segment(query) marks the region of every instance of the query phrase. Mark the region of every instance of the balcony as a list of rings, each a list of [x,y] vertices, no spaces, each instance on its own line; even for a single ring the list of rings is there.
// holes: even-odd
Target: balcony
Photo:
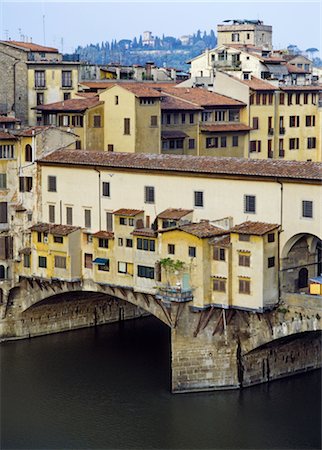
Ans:
[[[285,133],[285,127],[280,127],[279,132],[280,135],[284,135]]]
[[[212,66],[215,68],[224,68],[227,70],[237,70],[237,71],[241,70],[241,63],[240,61],[224,60],[219,60],[215,61],[212,61]]]
[[[285,154],[285,150],[283,149],[279,149],[279,157],[284,158]]]
[[[273,151],[268,151],[268,158],[272,159],[273,157]]]
[[[173,302],[180,303],[192,301],[193,299],[192,289],[184,289],[180,286],[161,286],[163,287],[158,287],[156,295],[156,298],[161,300],[165,302]]]
[[[268,130],[268,134],[269,136],[273,136],[274,134],[274,129],[273,128],[269,128]]]

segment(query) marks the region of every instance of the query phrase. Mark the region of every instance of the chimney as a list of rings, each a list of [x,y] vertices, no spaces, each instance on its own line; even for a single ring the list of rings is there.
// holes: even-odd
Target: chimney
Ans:
[[[152,72],[151,71],[152,67],[154,64],[154,62],[146,62],[145,68],[146,70],[146,79],[151,79]]]

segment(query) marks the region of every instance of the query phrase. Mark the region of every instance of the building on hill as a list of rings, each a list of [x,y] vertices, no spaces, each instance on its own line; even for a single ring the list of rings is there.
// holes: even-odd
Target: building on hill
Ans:
[[[223,22],[233,22],[228,24],[217,24],[217,42],[218,46],[225,44],[236,44],[251,45],[264,48],[268,50],[272,50],[272,26],[266,25],[260,20],[226,20]]]
[[[62,56],[57,49],[43,46],[37,44],[17,41],[0,41],[0,114],[13,114],[21,121],[23,125],[37,125],[37,115],[33,107],[43,104],[64,100],[71,98],[78,88],[78,71],[80,63],[63,61]]]

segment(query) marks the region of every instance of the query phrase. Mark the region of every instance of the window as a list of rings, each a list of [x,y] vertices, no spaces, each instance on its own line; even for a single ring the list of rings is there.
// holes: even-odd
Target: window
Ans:
[[[73,115],[72,118],[72,126],[82,128],[83,126],[83,116],[79,115]]]
[[[250,280],[243,279],[239,279],[239,293],[248,294],[250,294]]]
[[[108,152],[114,152],[114,145],[112,144],[108,144],[107,148]]]
[[[215,113],[215,121],[217,122],[221,122],[225,121],[226,111],[222,110],[216,110]]]
[[[300,117],[298,116],[290,116],[289,121],[289,126],[292,127],[299,127],[300,121]]]
[[[39,232],[37,234],[37,242],[42,242],[42,234],[43,233]]]
[[[287,94],[288,101],[288,105],[292,105],[292,100],[293,94],[289,94],[291,93]]]
[[[261,94],[258,94],[257,92],[256,97],[256,105],[260,105],[261,101]]]
[[[55,235],[53,236],[53,240],[56,244],[57,243],[63,244],[63,240],[64,240],[63,236]]]
[[[207,111],[209,112],[205,111],[207,112],[202,112],[201,120],[204,122],[206,122],[210,120],[211,118],[211,112]]]
[[[37,70],[34,72],[35,78],[35,88],[45,88],[46,86],[45,71],[43,70]]]
[[[87,238],[87,244],[92,244],[93,242],[93,235],[88,233],[86,234]]]
[[[175,245],[173,244],[168,244],[168,254],[174,255],[175,253]]]
[[[153,115],[152,117],[151,115],[151,121],[150,123],[151,127],[157,127],[158,125],[157,116]]]
[[[110,212],[106,212],[106,230],[109,231],[113,231],[113,214]]]
[[[84,256],[84,267],[90,269],[92,269],[93,265],[93,263],[92,265],[93,255],[91,254],[85,253]]]
[[[138,265],[137,268],[138,269],[137,272],[138,277],[153,279],[154,279],[154,268],[152,267],[150,267]]]
[[[243,78],[244,80],[248,80],[250,77],[250,73],[248,72],[243,72]],[[253,104],[253,100],[254,98],[252,95],[251,97],[251,104]]]
[[[155,190],[153,186],[145,186],[144,190],[145,194],[145,203],[154,203],[155,201]]]
[[[256,197],[252,195],[244,195],[244,213],[256,213]]]
[[[32,189],[32,177],[19,177],[19,191],[22,192],[30,192]]]
[[[313,218],[313,201],[302,200],[302,217],[305,218]]]
[[[229,121],[232,122],[239,122],[239,110],[229,110]]]
[[[314,115],[310,116],[311,115],[307,116],[306,117],[306,126],[315,126],[315,117]]]
[[[250,235],[244,234],[239,234],[239,241],[245,242],[249,242],[250,240]]]
[[[28,162],[32,162],[32,149],[31,145],[27,144],[25,148],[25,161]]]
[[[197,207],[202,207],[204,206],[204,202],[203,193],[202,191],[194,191],[194,206]]]
[[[178,124],[179,118],[178,113],[174,113],[173,116],[173,122],[174,124]]]
[[[6,173],[2,173],[4,174],[0,174],[0,189],[6,189],[7,187],[7,182]]]
[[[225,250],[224,248],[214,247],[213,255],[213,259],[219,261],[225,261]]]
[[[91,210],[87,209],[85,209],[84,212],[84,222],[85,228],[91,228]]]
[[[54,264],[55,268],[59,268],[66,269],[66,257],[60,256],[55,256],[54,259]]]
[[[236,135],[234,136],[232,136],[232,146],[234,147],[238,147],[239,143],[239,139],[237,138],[240,138]]]
[[[259,152],[257,153],[261,152],[261,141],[260,141],[253,140],[249,142],[249,152]]]
[[[162,223],[162,227],[163,229],[167,228],[174,227],[178,224],[177,223],[175,220],[163,220]]]
[[[96,128],[101,128],[101,116],[99,115],[94,115],[93,118],[93,127]]]
[[[213,280],[213,290],[219,292],[226,292],[226,281],[225,279],[215,278]]]
[[[68,225],[72,225],[73,223],[73,211],[72,207],[66,207],[66,224]]]
[[[63,70],[62,73],[62,87],[65,88],[71,88],[72,86],[72,71],[68,70],[68,71]]]
[[[259,127],[259,121],[258,117],[253,117],[252,124],[253,122],[253,129],[258,129]]]
[[[239,253],[239,266],[250,267],[250,254],[248,253]]]
[[[186,123],[186,115],[187,114],[183,113],[181,115],[181,123],[184,124]]]
[[[194,258],[192,257],[196,257],[196,247],[189,246],[188,251],[188,256]]]
[[[118,105],[119,103],[119,96],[116,96],[114,97],[115,101],[115,105]]]
[[[170,150],[177,149],[183,149],[183,147],[184,139],[182,138],[180,139],[171,139],[163,140],[162,143],[162,149],[165,150],[172,149]]]
[[[110,197],[110,183],[108,182],[102,182],[102,195],[106,197]]]
[[[137,240],[137,249],[142,250],[155,252],[155,240],[151,239],[147,239],[139,238]]]
[[[99,238],[98,241],[98,247],[101,248],[108,248],[108,239],[106,238]]]
[[[262,96],[262,104],[265,105],[267,104],[267,94],[264,93]]]
[[[239,33],[232,33],[232,42],[239,42],[240,38]]]
[[[36,104],[37,106],[40,105],[44,104],[44,93],[37,92],[36,97]]]
[[[71,93],[69,92],[64,92],[63,95],[64,102],[66,100],[69,100],[71,97]]]
[[[0,159],[13,159],[14,157],[14,145],[0,145]]]
[[[289,148],[290,150],[299,149],[299,138],[290,138],[289,141]]]
[[[222,136],[221,139],[221,148],[225,148],[227,145],[227,140],[226,136]]]
[[[269,243],[275,242],[275,233],[269,233],[267,237],[268,244]]]
[[[0,223],[8,223],[8,206],[7,202],[0,202]]]
[[[279,98],[279,103],[280,105],[284,105],[285,101],[285,95],[284,93],[280,93]]]
[[[307,148],[309,149],[316,148],[316,137],[308,137],[307,140]]]
[[[308,104],[308,98],[309,94],[308,93],[304,93],[304,104]]]
[[[295,103],[299,105],[300,104],[300,100],[301,94],[300,93],[296,93],[295,96]]]
[[[268,94],[268,101],[269,105],[272,105],[273,103],[273,94],[269,93],[271,94]]]
[[[48,192],[57,192],[57,189],[56,176],[48,176]]]
[[[55,223],[55,206],[53,205],[49,205],[48,210],[49,208],[49,215],[48,213],[49,218],[49,222],[51,223]]]
[[[38,267],[41,268],[47,268],[47,258],[42,256],[39,256],[38,259]]]
[[[26,268],[30,268],[30,255],[28,254],[24,254],[23,261],[24,267]]]
[[[127,223],[127,218],[123,217],[120,217],[119,220],[119,224],[121,225],[125,225],[126,227]]]
[[[133,247],[133,240],[128,238],[126,240],[126,247],[131,248]]]
[[[130,135],[130,118],[124,118],[124,135]]]
[[[189,139],[188,141],[188,145],[189,149],[194,149],[195,147],[195,139]]]
[[[274,257],[269,257],[268,260],[268,268],[270,268],[275,266],[275,257],[273,256]]]
[[[190,124],[193,124],[194,122],[194,115],[195,114],[191,113],[189,115],[189,120]]]
[[[217,137],[207,137],[206,140],[206,148],[218,148],[219,146],[219,138]]]
[[[128,222],[129,226],[135,226],[135,223],[133,218],[129,218]]]
[[[123,238],[118,238],[118,246],[123,246]]]
[[[122,273],[126,274],[127,272],[127,263],[125,262],[118,262],[118,273]]]
[[[109,259],[108,261],[107,259],[105,264],[98,264],[98,268],[97,266],[98,271],[109,271]]]

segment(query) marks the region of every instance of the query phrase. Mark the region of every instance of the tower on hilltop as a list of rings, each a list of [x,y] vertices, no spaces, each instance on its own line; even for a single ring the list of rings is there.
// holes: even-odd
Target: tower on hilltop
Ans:
[[[222,21],[230,24],[221,24],[217,25],[217,45],[229,44],[250,45],[257,47],[264,48],[268,50],[272,50],[272,26],[264,25],[262,21],[258,20],[245,20],[230,19]]]

